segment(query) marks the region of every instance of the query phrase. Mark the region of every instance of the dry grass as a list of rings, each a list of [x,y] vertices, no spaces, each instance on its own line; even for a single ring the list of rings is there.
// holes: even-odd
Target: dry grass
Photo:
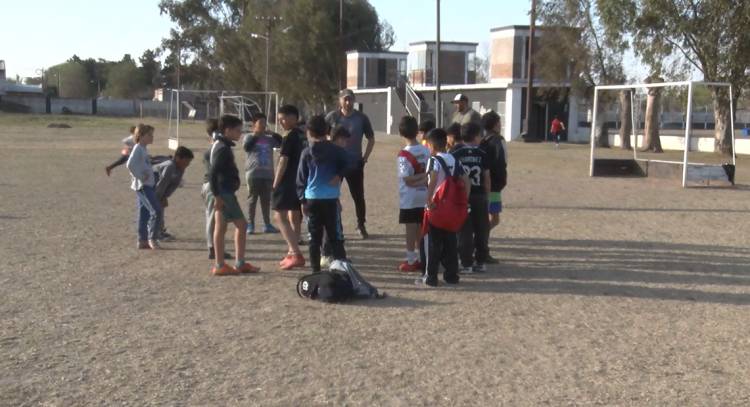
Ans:
[[[202,234],[203,216],[199,190],[203,169],[197,161],[189,168],[185,187],[177,191],[168,210],[167,225],[180,238],[158,254],[134,250],[134,197],[122,166],[108,179],[102,168],[116,156],[129,120],[72,118],[73,129],[46,129],[46,124],[69,118],[2,115],[0,121],[0,259],[0,405],[405,405],[747,405],[750,401],[750,316],[750,255],[748,231],[750,160],[741,158],[737,189],[681,189],[678,182],[631,179],[588,178],[587,147],[510,144],[510,175],[501,227],[493,235],[492,250],[502,262],[485,275],[465,277],[459,287],[420,291],[412,285],[413,278],[394,271],[402,255],[402,229],[398,225],[394,161],[399,139],[381,136],[366,172],[371,241],[348,240],[347,251],[367,278],[391,295],[385,300],[332,306],[298,299],[293,288],[300,272],[279,272],[273,267],[284,251],[278,236],[256,235],[247,242],[251,260],[261,264],[265,272],[254,277],[210,278]],[[203,149],[199,123],[185,131],[188,146]],[[166,153],[165,124],[157,121],[157,145],[151,153]],[[344,204],[345,230],[353,231],[353,207],[347,197]]]

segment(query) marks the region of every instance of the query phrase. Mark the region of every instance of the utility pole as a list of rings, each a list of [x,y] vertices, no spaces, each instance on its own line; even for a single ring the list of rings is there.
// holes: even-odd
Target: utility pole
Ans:
[[[535,33],[536,1],[537,0],[531,0],[530,25],[530,34],[528,42],[527,74],[526,111],[526,119],[525,124],[527,140],[531,135],[532,130],[536,131],[537,130],[532,128],[532,102],[534,93],[533,84],[533,45]]]
[[[264,92],[270,92],[270,51],[272,38],[271,33],[273,27],[276,22],[284,19],[279,16],[256,16],[255,19],[259,21],[264,21],[266,24],[266,32],[265,36],[266,44],[266,58],[265,75]],[[266,107],[265,111],[267,115],[270,115],[270,95],[264,95],[266,103]]]
[[[343,65],[341,59],[339,60],[339,64],[337,64],[338,78],[338,85],[339,91],[345,87],[346,82],[344,78],[346,70],[347,62],[344,49],[343,38],[343,0],[339,0],[339,47],[340,57],[338,58],[343,58]]]
[[[440,31],[440,0],[436,0],[436,41],[436,46],[435,77],[436,88],[435,99],[436,128],[442,127],[442,111],[440,89],[441,89],[440,70],[440,50],[441,46]]]

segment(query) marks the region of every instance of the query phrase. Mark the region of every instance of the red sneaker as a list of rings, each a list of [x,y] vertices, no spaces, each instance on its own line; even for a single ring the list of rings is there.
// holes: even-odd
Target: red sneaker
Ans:
[[[238,271],[234,268],[226,264],[225,264],[218,268],[214,266],[211,271],[212,275],[217,276],[223,276],[234,275],[238,274]]]
[[[409,264],[409,263],[405,261],[399,265],[399,271],[404,272],[421,272],[422,270],[422,266],[420,262],[418,261],[412,264]]]
[[[284,258],[279,262],[280,267],[281,266],[286,262],[288,262],[288,258],[289,259],[295,256],[293,255],[295,254],[288,254],[290,253],[286,254]]]
[[[253,265],[247,262],[246,262],[236,269],[238,273],[257,273],[261,270],[260,267],[253,266]]]
[[[284,260],[284,262],[279,266],[283,270],[289,270],[296,267],[301,267],[305,265],[305,258],[300,254],[292,255]]]

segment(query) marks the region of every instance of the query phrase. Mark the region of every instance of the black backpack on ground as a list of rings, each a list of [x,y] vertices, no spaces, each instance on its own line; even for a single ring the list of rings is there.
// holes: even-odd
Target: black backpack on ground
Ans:
[[[385,294],[380,294],[376,288],[370,284],[360,275],[349,261],[344,261],[334,260],[330,266],[330,270],[304,276],[299,279],[297,285],[297,292],[300,297],[315,300],[326,302],[342,302],[351,299],[385,298]]]

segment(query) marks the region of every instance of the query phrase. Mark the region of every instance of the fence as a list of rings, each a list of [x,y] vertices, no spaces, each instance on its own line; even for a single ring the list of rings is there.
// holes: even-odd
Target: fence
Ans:
[[[14,110],[36,114],[46,113],[51,114],[76,114],[110,116],[131,117],[168,117],[170,103],[166,102],[143,100],[111,99],[87,99],[57,98],[41,96],[23,95],[4,95],[0,101],[14,105]]]

